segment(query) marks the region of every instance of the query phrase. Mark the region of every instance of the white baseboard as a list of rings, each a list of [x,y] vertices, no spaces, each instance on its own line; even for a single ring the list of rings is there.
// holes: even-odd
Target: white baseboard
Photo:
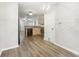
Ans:
[[[77,55],[79,55],[79,52],[76,51],[63,46],[62,46],[59,44],[55,42],[53,43],[58,46],[71,52]]]
[[[0,51],[0,57],[3,51],[15,48],[19,47],[19,45],[15,45],[17,46],[8,47],[10,48],[5,48]]]
[[[62,46],[59,44],[55,42],[50,42],[58,46],[71,52],[77,55],[79,55],[79,52],[77,52],[73,50],[66,47]],[[46,41],[48,41],[47,39]]]

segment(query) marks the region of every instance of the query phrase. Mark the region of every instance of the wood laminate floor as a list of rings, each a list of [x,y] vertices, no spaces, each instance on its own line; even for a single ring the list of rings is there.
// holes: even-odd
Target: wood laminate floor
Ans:
[[[43,40],[43,37],[41,36],[34,36],[26,38],[25,38],[21,44],[20,47],[14,49],[6,50],[8,51],[3,51],[1,56],[4,57],[77,57],[78,55],[73,54],[73,53],[66,50],[58,46],[57,46],[54,44],[47,41]]]

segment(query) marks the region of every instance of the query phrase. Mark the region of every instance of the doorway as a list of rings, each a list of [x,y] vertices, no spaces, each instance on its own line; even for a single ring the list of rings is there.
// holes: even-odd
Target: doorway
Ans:
[[[40,9],[42,5],[40,6],[40,3],[22,3],[22,2],[18,4],[18,16],[19,14],[18,19],[19,17],[18,22],[18,38],[19,36],[18,40],[18,44],[20,44],[24,39],[28,37],[40,35],[40,36],[44,37],[44,15],[43,10],[39,10],[39,7]]]

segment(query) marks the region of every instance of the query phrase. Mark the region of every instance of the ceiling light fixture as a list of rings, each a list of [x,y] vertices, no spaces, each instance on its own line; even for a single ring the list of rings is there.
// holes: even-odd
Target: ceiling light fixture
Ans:
[[[32,13],[29,13],[29,15],[32,15]]]
[[[34,14],[30,11],[29,10],[29,15],[33,15]]]

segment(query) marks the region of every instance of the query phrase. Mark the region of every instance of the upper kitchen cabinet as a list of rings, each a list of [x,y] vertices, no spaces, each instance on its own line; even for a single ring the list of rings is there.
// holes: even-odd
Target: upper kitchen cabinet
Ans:
[[[44,15],[40,15],[38,19],[38,22],[39,26],[44,26]]]

